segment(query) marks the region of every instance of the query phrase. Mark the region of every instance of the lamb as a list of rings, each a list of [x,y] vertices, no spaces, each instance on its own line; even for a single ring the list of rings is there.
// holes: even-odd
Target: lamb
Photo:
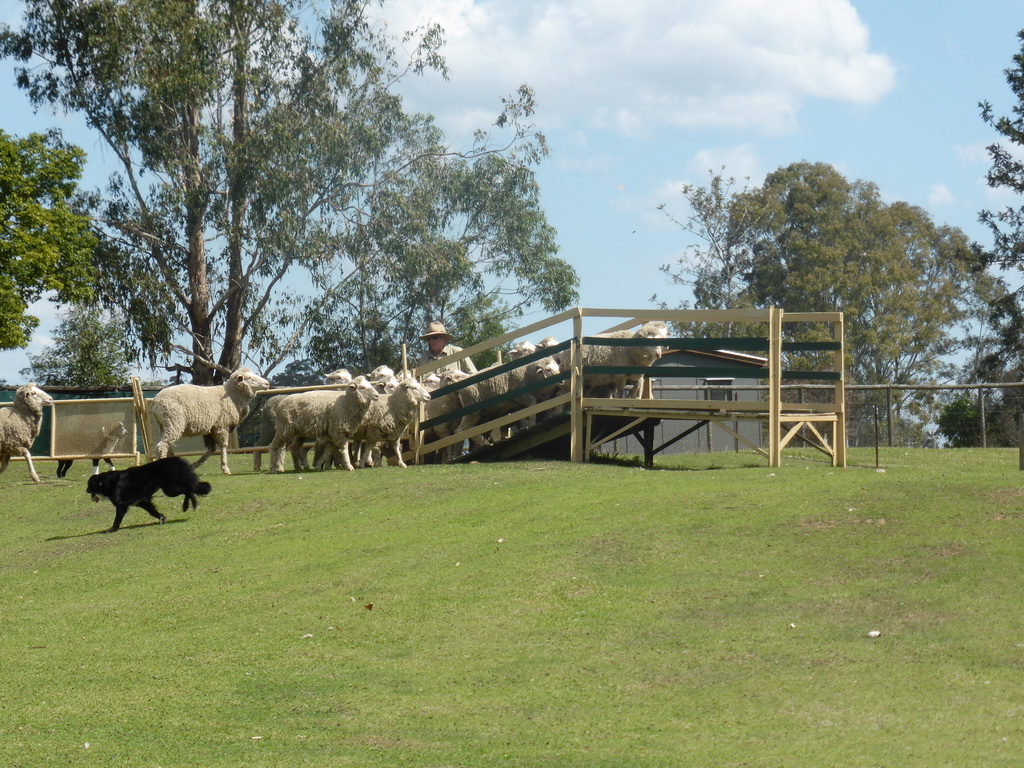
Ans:
[[[365,419],[355,431],[350,435],[352,439],[362,439],[365,444],[360,463],[361,466],[367,466],[371,449],[378,444],[384,444],[384,448],[392,450],[397,458],[397,465],[403,468],[407,466],[402,458],[401,439],[408,426],[412,421],[420,404],[431,400],[431,396],[424,384],[410,377],[401,380],[392,394],[382,396],[379,400],[371,404]],[[339,433],[337,439],[333,422],[331,440],[340,447],[339,439],[344,436]]]
[[[113,452],[118,442],[130,433],[122,421],[110,427],[101,427],[101,439],[94,447],[94,453],[104,454],[103,459],[110,468],[114,468],[113,462],[104,455]],[[56,476],[60,478],[65,477],[73,462],[70,458],[58,461]],[[99,458],[92,458],[93,475],[99,474]]]
[[[495,397],[500,397],[521,387],[559,374],[561,369],[554,357],[545,357],[480,381],[457,392],[462,407],[467,407]],[[500,403],[464,416],[457,431],[467,430],[483,421],[488,421],[508,414],[519,408],[533,405],[545,398],[536,391],[503,399]],[[476,445],[484,445],[488,442],[482,435],[476,435],[471,438]],[[537,417],[531,416],[527,421],[529,427],[535,423]]]
[[[657,345],[638,347],[588,345],[583,348],[583,366],[627,366],[650,367],[661,354],[661,348]],[[642,391],[641,383],[643,377],[636,374],[588,374],[584,378],[584,397],[608,397],[623,398],[628,384],[633,384],[632,397],[637,398],[641,397]],[[659,322],[648,322],[635,331],[627,330],[617,331],[596,335],[602,338],[616,338],[620,339],[639,338],[656,339],[667,338],[668,334],[666,324]],[[565,350],[557,356],[563,366],[568,367],[571,356],[571,350]]]
[[[228,436],[247,415],[252,398],[260,391],[269,389],[270,383],[246,367],[233,372],[224,384],[216,386],[200,386],[189,384],[174,385],[161,390],[153,399],[150,407],[161,428],[161,436],[155,448],[158,459],[173,455],[172,445],[183,436],[202,436],[207,450],[192,466],[199,467],[218,447],[221,455],[221,469],[224,474],[231,474],[227,460]]]
[[[276,409],[275,436],[270,449],[270,472],[275,473],[283,472],[283,448],[289,445],[296,469],[309,469],[303,444],[307,440],[322,440],[328,436],[328,424],[331,413],[339,400],[351,401],[351,407],[347,410],[352,413],[365,412],[366,407],[381,396],[364,377],[358,377],[340,390],[316,390],[286,395]]]
[[[0,409],[0,474],[5,470],[11,456],[19,455],[25,458],[32,481],[39,483],[40,479],[34,468],[30,450],[33,443],[40,433],[43,408],[52,404],[54,400],[34,383],[29,383],[17,389],[11,406]]]

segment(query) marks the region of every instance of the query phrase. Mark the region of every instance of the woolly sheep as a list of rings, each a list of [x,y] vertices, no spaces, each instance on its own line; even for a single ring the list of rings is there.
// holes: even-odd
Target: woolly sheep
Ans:
[[[364,377],[357,377],[345,395],[335,400],[327,416],[325,436],[331,450],[321,451],[321,456],[317,461],[317,467],[323,467],[327,461],[339,462],[347,471],[355,471],[349,453],[349,443],[358,439],[357,434],[368,417],[369,410],[388,397],[379,393]]]
[[[30,450],[33,443],[40,433],[43,408],[53,404],[53,399],[33,382],[17,388],[12,405],[0,409],[0,474],[5,470],[11,456],[19,455],[24,457],[33,481],[39,483],[40,479],[34,468]]]
[[[519,342],[509,351],[508,356],[509,359],[518,359],[527,355],[531,354],[537,350],[537,347],[529,341],[524,340]]]
[[[353,379],[352,375],[346,368],[341,368],[326,375],[325,379],[325,383],[330,384],[345,384],[350,383]]]
[[[583,366],[627,366],[650,367],[662,352],[658,345],[639,347],[608,346],[587,345],[583,351]],[[584,378],[584,397],[624,397],[627,384],[633,384],[633,398],[639,398],[642,393],[641,384],[643,377],[635,374],[586,374]],[[597,335],[602,338],[616,338],[621,339],[636,338],[659,339],[668,337],[666,324],[659,322],[648,322],[635,331],[627,330],[616,331]],[[557,356],[564,368],[569,366],[571,351],[566,349]]]
[[[315,390],[285,396],[276,411],[276,421],[275,438],[271,445],[270,471],[274,473],[283,471],[283,448],[289,445],[296,469],[309,469],[303,444],[307,440],[325,440],[328,436],[329,419],[339,400],[352,401],[352,411],[363,410],[371,402],[379,398],[379,394],[364,377],[358,377],[339,390]]]
[[[370,449],[379,444],[394,452],[399,467],[406,468],[401,453],[401,438],[414,417],[420,404],[431,400],[431,395],[423,384],[412,378],[404,378],[399,383],[394,392],[389,395],[384,395],[369,407],[365,419],[351,436],[364,441],[365,445],[360,464],[365,467],[369,458]],[[340,445],[332,430],[332,440],[340,449]]]
[[[248,414],[249,404],[257,392],[269,389],[270,383],[246,367],[233,372],[224,384],[216,386],[200,386],[189,384],[173,385],[162,390],[154,397],[150,407],[161,428],[161,436],[155,448],[159,459],[173,454],[172,445],[183,436],[202,436],[207,450],[192,466],[200,466],[218,447],[221,455],[221,469],[224,474],[231,474],[227,461],[228,436]]]
[[[546,357],[496,375],[457,391],[461,407],[467,407],[494,397],[500,397],[518,388],[560,374],[560,368],[554,357]],[[504,400],[483,410],[466,415],[459,424],[458,431],[464,431],[484,421],[488,421],[508,414],[519,408],[530,406],[544,399],[546,393],[536,391]],[[488,442],[482,435],[476,435],[471,438],[476,445],[483,445]],[[528,425],[532,426],[536,420],[535,415],[528,418]]]

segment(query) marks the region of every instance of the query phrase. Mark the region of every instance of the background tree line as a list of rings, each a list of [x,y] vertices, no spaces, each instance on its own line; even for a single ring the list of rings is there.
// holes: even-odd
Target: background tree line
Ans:
[[[0,28],[0,55],[19,61],[18,83],[36,107],[81,114],[118,163],[104,190],[78,191],[84,155],[54,133],[20,139],[0,133],[0,348],[24,347],[35,325],[26,308],[48,290],[71,308],[59,330],[68,344],[103,311],[129,363],[165,364],[199,383],[214,382],[243,362],[302,381],[332,367],[393,363],[430,318],[443,320],[469,344],[500,332],[528,308],[556,312],[577,302],[578,275],[557,253],[556,234],[543,215],[534,170],[548,149],[531,122],[536,105],[528,85],[502,99],[493,124],[477,132],[469,146],[453,147],[429,115],[407,112],[397,91],[402,80],[430,69],[445,73],[443,29],[415,29],[398,42],[369,22],[367,0],[333,0],[313,10],[293,0],[28,0],[21,28]],[[847,179],[826,163],[798,162],[776,170],[753,189],[713,171],[707,185],[682,188],[691,215],[676,222],[697,239],[680,260],[663,268],[668,282],[689,285],[695,308],[781,306],[790,311],[841,310],[845,313],[851,382],[904,384],[945,379],[1020,380],[1024,367],[1022,295],[1012,278],[1024,265],[1024,213],[1020,207],[979,214],[994,236],[992,248],[969,242],[962,230],[937,224],[916,205],[884,202],[873,183]],[[982,102],[981,117],[1004,141],[990,146],[989,185],[1023,192],[1024,41],[1005,77],[1018,102],[1010,117],[998,117]],[[911,425],[936,404],[920,396],[898,403]],[[44,358],[31,372],[42,379],[54,360]],[[736,336],[742,328],[688,330]]]
[[[469,342],[490,334],[528,307],[558,311],[577,302],[575,271],[557,256],[555,233],[541,210],[533,169],[548,149],[530,122],[535,101],[528,85],[503,100],[493,125],[476,133],[470,147],[452,147],[428,115],[407,112],[396,89],[402,79],[432,69],[445,73],[442,30],[434,26],[405,35],[401,59],[395,41],[369,21],[366,0],[337,0],[313,7],[293,0],[121,0],[28,0],[22,28],[0,30],[0,54],[23,62],[17,81],[35,106],[82,114],[120,166],[104,189],[78,201],[77,210],[88,217],[97,243],[92,250],[92,290],[103,305],[119,309],[138,357],[172,363],[198,384],[212,383],[247,361],[268,374],[288,359],[308,355],[328,368],[395,362],[400,344],[414,339],[429,318],[446,321]],[[23,335],[4,343],[24,344]]]

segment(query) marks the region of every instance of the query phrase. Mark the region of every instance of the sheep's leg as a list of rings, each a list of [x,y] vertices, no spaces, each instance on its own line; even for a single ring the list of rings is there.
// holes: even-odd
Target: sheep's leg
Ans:
[[[397,466],[404,468],[408,468],[402,457],[401,442],[401,437],[395,440],[393,444],[393,448],[397,462]]]
[[[349,452],[350,439],[346,435],[341,441],[334,441],[338,447],[345,470],[350,471],[355,471],[355,468],[352,463]]]
[[[261,450],[258,450],[253,453],[253,468],[255,472],[261,471],[262,461],[262,454],[265,452]]]
[[[279,435],[275,437],[270,446],[269,455],[269,473],[279,473],[283,472],[284,458],[284,450],[285,440]]]
[[[294,469],[297,471],[309,469],[306,451],[304,447],[304,437],[299,434],[292,442],[290,446],[290,451],[292,456]]]
[[[211,434],[203,436],[203,443],[206,448],[206,452],[195,461],[193,462],[192,467],[196,468],[203,464],[215,451],[217,447],[217,443]]]
[[[25,459],[29,470],[30,475],[33,481],[37,483],[41,482],[39,477],[34,468],[30,451],[27,447],[21,446],[18,450]]]
[[[7,455],[2,455],[0,458],[0,473],[2,473],[7,467],[10,457]]]

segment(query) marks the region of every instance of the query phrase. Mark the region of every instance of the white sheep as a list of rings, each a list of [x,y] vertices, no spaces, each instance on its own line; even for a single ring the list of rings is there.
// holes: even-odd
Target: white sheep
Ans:
[[[509,351],[508,356],[509,359],[517,359],[533,353],[537,351],[537,346],[530,342],[525,340],[519,342]]]
[[[40,479],[34,468],[30,450],[33,443],[40,433],[43,408],[53,404],[53,399],[33,382],[17,388],[12,405],[0,409],[0,474],[6,469],[11,456],[19,455],[25,458],[32,481],[39,483]]]
[[[295,469],[308,469],[304,444],[308,440],[320,441],[328,438],[329,417],[339,399],[352,400],[354,410],[364,410],[367,405],[380,396],[364,377],[358,377],[341,389],[308,391],[285,396],[276,409],[275,436],[270,449],[270,472],[275,473],[283,472],[283,448],[289,445]]]
[[[397,459],[397,465],[405,469],[406,465],[402,458],[401,439],[415,415],[420,404],[431,399],[430,393],[422,383],[410,377],[402,379],[391,394],[381,396],[380,400],[370,405],[365,419],[352,435],[352,439],[362,439],[364,443],[360,465],[367,466],[371,450],[379,444],[393,452]],[[332,440],[340,446],[332,433]]]
[[[504,397],[510,392],[524,386],[560,374],[560,368],[554,357],[546,357],[503,372],[459,390],[457,394],[462,407],[468,407],[496,397],[502,398],[499,402],[465,416],[459,424],[458,431],[469,429],[483,421],[488,421],[508,414],[521,408],[536,404],[554,392],[546,389],[509,397]],[[476,435],[471,438],[476,445],[484,445],[488,442],[482,435]],[[527,420],[527,425],[532,426],[536,421],[536,416],[530,416]]]
[[[355,471],[349,452],[350,441],[362,439],[356,435],[368,417],[368,411],[389,396],[380,394],[365,377],[357,377],[345,396],[335,400],[327,416],[327,426],[324,445],[318,448],[317,468],[322,468],[329,462],[340,463],[347,471]]]
[[[269,389],[270,383],[246,367],[233,372],[224,384],[215,386],[200,386],[189,384],[174,385],[161,390],[153,399],[150,407],[161,428],[161,436],[155,448],[158,459],[173,455],[172,444],[183,437],[202,436],[207,450],[192,466],[199,466],[219,448],[221,456],[221,469],[224,474],[231,474],[227,460],[228,436],[248,414],[250,400],[260,391]]]
[[[325,383],[330,384],[346,384],[351,382],[353,378],[352,374],[345,368],[341,368],[326,375],[325,379]]]
[[[661,354],[661,346],[610,346],[588,345],[583,347],[583,366],[625,366],[650,367]],[[584,377],[584,397],[607,397],[624,398],[627,385],[633,384],[632,397],[639,398],[642,393],[642,374],[597,374],[587,373]],[[635,331],[624,330],[595,335],[600,338],[637,339],[660,339],[669,337],[666,325],[660,322],[648,322]],[[565,350],[557,356],[563,367],[568,368],[572,350]]]

